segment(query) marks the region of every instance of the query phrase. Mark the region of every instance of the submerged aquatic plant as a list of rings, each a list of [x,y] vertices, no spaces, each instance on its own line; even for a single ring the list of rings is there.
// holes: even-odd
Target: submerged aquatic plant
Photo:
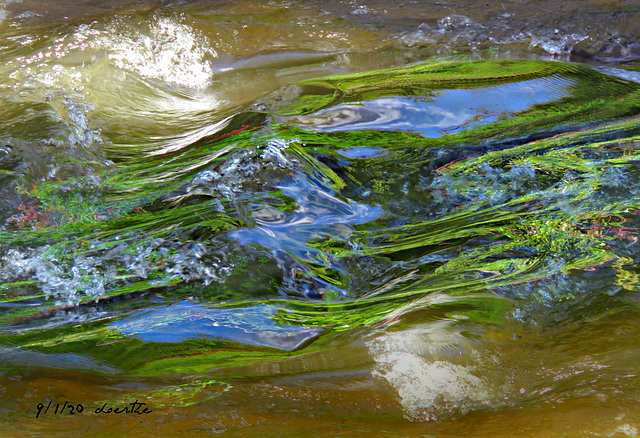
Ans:
[[[25,203],[7,221],[0,242],[4,255],[0,261],[0,299],[5,346],[50,354],[80,352],[130,375],[188,374],[311,353],[327,347],[335,333],[363,326],[388,327],[417,309],[465,306],[470,319],[500,325],[514,301],[532,299],[512,293],[513,284],[530,284],[569,272],[611,269],[620,288],[637,290],[636,257],[629,247],[635,244],[640,199],[637,167],[640,142],[640,86],[578,65],[530,61],[434,62],[384,71],[303,81],[261,99],[268,110],[242,112],[214,124],[216,128],[187,134],[174,149],[157,150],[142,141],[137,145],[104,144],[104,152],[115,164],[95,174],[21,188]],[[134,306],[158,307],[145,301],[153,292],[166,303],[197,299],[203,307],[193,314],[212,326],[229,328],[242,315],[266,307],[269,324],[255,328],[274,335],[267,341],[190,334],[175,342],[146,341],[126,323]],[[483,93],[504,94],[504,102],[479,105],[470,113],[446,111],[458,99],[482,99]],[[41,324],[39,316],[55,314],[63,306],[88,316],[77,324]],[[174,312],[168,311],[148,320],[151,332],[159,334],[182,324]],[[510,93],[524,92],[532,100],[524,107],[509,102]],[[423,130],[397,122],[408,114],[422,118]],[[127,309],[118,298],[125,296],[137,304]]]

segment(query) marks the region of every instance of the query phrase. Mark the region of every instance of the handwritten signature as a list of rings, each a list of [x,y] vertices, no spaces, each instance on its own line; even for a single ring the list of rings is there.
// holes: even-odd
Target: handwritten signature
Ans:
[[[56,415],[65,414],[70,415],[81,414],[86,411],[84,405],[79,403],[77,404],[70,403],[67,399],[64,404],[58,403],[54,405],[51,399],[48,404],[40,403],[36,406],[37,411],[36,418],[39,418],[42,413],[42,415],[49,414],[49,410],[51,409],[51,414]],[[108,403],[104,403],[102,406],[95,408],[88,408],[90,412],[97,414],[136,414],[141,415],[153,412],[145,403],[139,402],[136,398],[136,401],[120,407],[107,407]]]

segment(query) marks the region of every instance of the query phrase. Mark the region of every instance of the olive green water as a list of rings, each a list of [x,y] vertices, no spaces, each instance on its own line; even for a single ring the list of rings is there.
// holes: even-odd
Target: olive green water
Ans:
[[[3,436],[225,436],[634,437],[640,435],[638,220],[640,209],[640,93],[638,7],[634,2],[439,2],[210,2],[36,2],[0,1],[0,419]]]

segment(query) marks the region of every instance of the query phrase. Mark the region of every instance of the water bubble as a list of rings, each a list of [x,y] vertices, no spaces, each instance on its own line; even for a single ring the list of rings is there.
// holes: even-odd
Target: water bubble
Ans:
[[[370,14],[370,10],[365,6],[360,6],[350,12],[351,15],[365,15]]]
[[[456,29],[473,26],[480,26],[472,20],[467,17],[463,15],[451,15],[442,18],[437,21],[439,29],[441,29],[450,31]]]

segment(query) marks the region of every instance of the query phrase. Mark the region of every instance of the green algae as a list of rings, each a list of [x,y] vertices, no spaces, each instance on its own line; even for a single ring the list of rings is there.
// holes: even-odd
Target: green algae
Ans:
[[[625,227],[640,208],[640,187],[637,168],[639,139],[640,85],[602,75],[582,65],[530,61],[488,61],[421,64],[399,69],[303,81],[295,85],[301,96],[276,108],[273,115],[249,110],[230,119],[220,130],[182,148],[170,152],[149,154],[142,146],[122,152],[113,147],[114,168],[101,171],[99,184],[80,197],[69,187],[85,187],[85,177],[22,189],[34,202],[12,229],[0,233],[0,244],[5,248],[46,248],[38,257],[70,268],[82,257],[100,258],[116,250],[130,258],[143,257],[149,268],[142,275],[123,264],[99,272],[109,277],[101,297],[83,296],[73,305],[93,306],[97,299],[158,292],[173,301],[200,294],[200,300],[222,308],[269,304],[277,307],[272,320],[283,325],[323,328],[323,334],[293,353],[213,339],[195,339],[173,343],[145,342],[111,328],[108,320],[53,329],[35,329],[4,337],[3,345],[51,354],[79,352],[110,364],[128,376],[190,375],[310,354],[329,347],[336,333],[350,333],[362,326],[387,326],[415,310],[466,305],[469,319],[501,325],[513,302],[495,292],[501,287],[539,281],[558,274],[604,266],[614,269],[618,286],[637,291],[640,281],[626,247],[636,240]],[[275,298],[279,274],[250,277],[252,268],[280,269],[257,244],[266,261],[239,254],[231,264],[240,272],[223,284],[196,284],[165,269],[166,261],[182,251],[183,245],[215,242],[228,231],[256,227],[250,206],[260,204],[283,213],[295,212],[299,204],[284,193],[280,182],[297,172],[338,197],[381,207],[385,214],[369,222],[355,225],[348,239],[322,235],[304,243],[316,253],[290,257],[306,269],[299,281],[324,281],[323,300],[300,297]],[[566,78],[572,83],[567,96],[457,132],[430,139],[413,132],[373,131],[326,132],[289,125],[289,120],[340,104],[400,96],[428,97],[438,90],[482,87],[542,78]],[[291,167],[261,169],[266,177],[244,182],[237,196],[226,198],[215,191],[192,193],[185,189],[202,171],[219,167],[235,156],[259,156],[275,140],[287,142],[280,152]],[[6,305],[44,298],[39,279],[20,279],[2,284],[0,304]],[[42,301],[41,307],[4,311],[0,318],[3,325],[37,324],[37,315],[54,310],[53,302]],[[344,148],[365,146],[383,149],[388,155],[348,161],[337,152]],[[391,267],[383,274],[365,271],[371,286],[356,290],[361,260]],[[94,271],[79,274],[89,288],[96,283]],[[168,403],[187,403],[158,393]],[[203,386],[193,385],[186,391],[195,395]],[[341,298],[338,289],[352,292]]]
[[[371,100],[383,96],[405,96],[428,95],[431,90],[484,87],[501,83],[538,78],[572,70],[574,66],[566,64],[538,62],[533,61],[527,62],[502,60],[498,61],[438,62],[423,64],[377,72],[353,74],[323,79],[315,79],[299,82],[298,86],[302,87],[302,97],[290,106],[278,111],[283,115],[308,114],[338,103],[338,102]]]

